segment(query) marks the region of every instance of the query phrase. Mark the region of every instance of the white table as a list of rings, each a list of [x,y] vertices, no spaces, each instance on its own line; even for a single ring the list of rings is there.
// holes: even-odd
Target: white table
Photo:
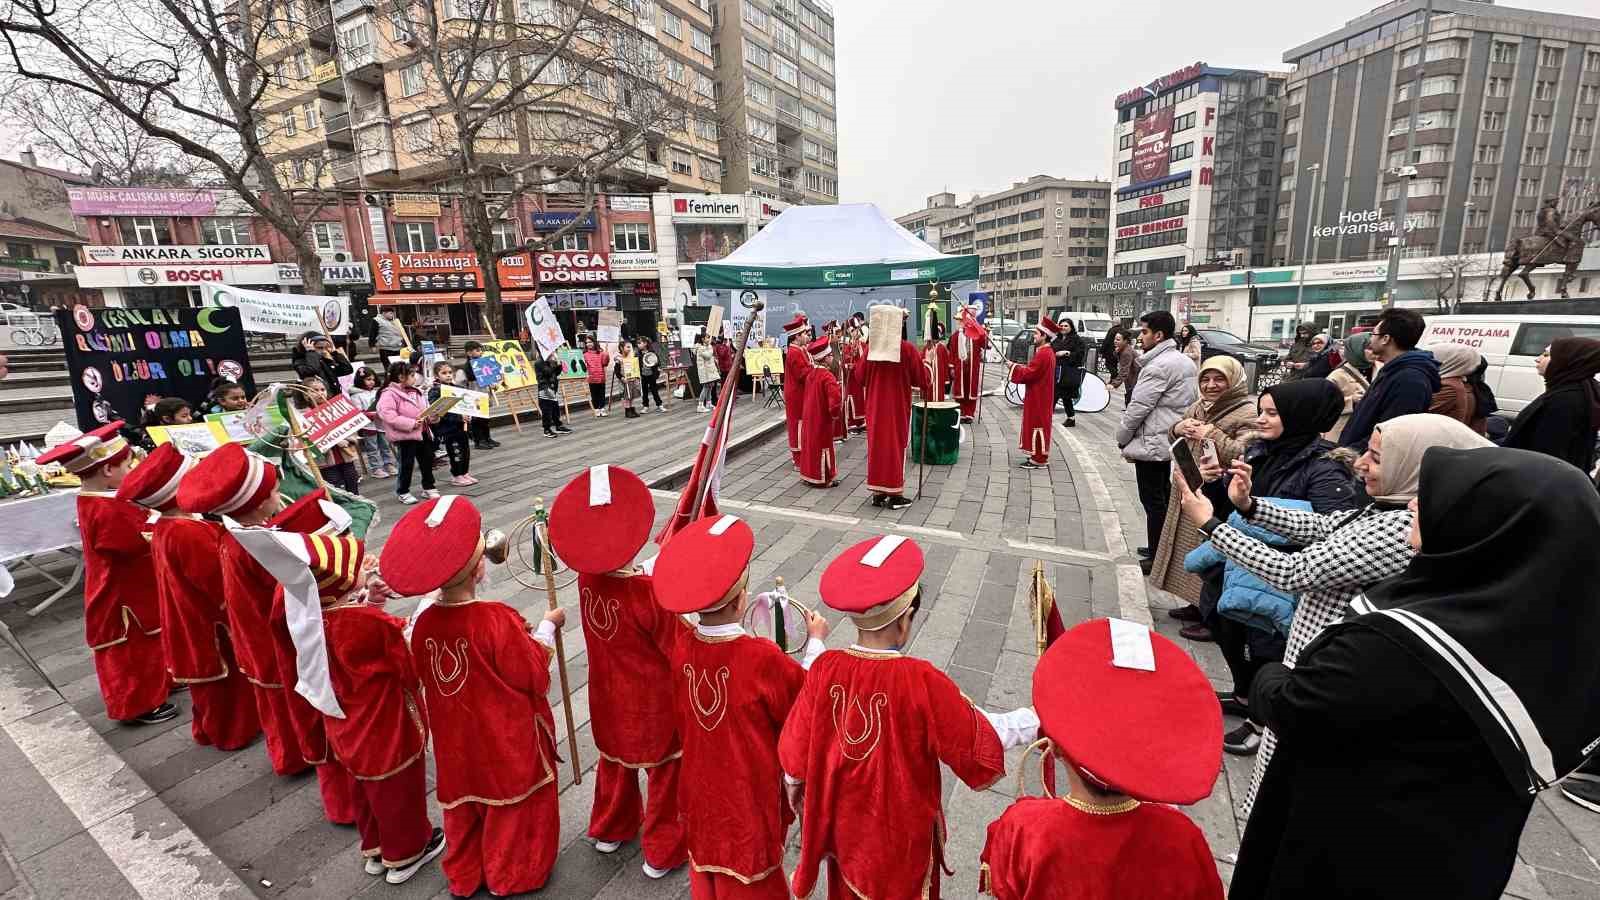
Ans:
[[[0,561],[9,573],[27,568],[56,585],[57,590],[28,612],[30,616],[36,616],[79,585],[83,575],[84,563],[77,517],[77,490],[55,490],[48,494],[0,501]],[[75,558],[75,568],[64,582],[34,563],[34,557],[50,553],[64,553]]]

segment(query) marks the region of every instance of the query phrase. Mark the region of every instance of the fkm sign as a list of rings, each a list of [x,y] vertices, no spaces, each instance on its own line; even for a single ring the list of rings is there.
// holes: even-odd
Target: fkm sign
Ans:
[[[1197,62],[1191,65],[1155,79],[1145,86],[1133,88],[1118,95],[1114,105],[1119,108],[1162,93],[1172,88],[1199,77],[1203,73],[1206,63]]]

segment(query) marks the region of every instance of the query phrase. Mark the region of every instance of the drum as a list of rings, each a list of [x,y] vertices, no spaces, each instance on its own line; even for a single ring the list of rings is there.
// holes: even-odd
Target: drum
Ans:
[[[1075,413],[1096,413],[1105,410],[1110,404],[1110,395],[1107,386],[1096,374],[1086,371],[1077,396],[1074,403]]]
[[[911,457],[913,462],[923,462],[935,465],[952,465],[957,462],[959,454],[960,432],[959,422],[960,410],[959,403],[954,401],[937,401],[913,404],[911,426]],[[923,419],[926,418],[927,454],[922,453]]]

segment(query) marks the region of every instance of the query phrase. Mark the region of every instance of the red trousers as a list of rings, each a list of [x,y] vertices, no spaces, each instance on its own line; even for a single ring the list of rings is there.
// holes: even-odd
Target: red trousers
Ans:
[[[262,729],[265,734],[267,750],[274,773],[280,775],[291,775],[300,773],[309,767],[300,750],[298,738],[289,705],[288,690],[284,688],[270,688],[252,683]]]
[[[960,409],[960,416],[970,418],[975,416],[978,406],[978,399],[974,398],[970,399],[958,398]]]
[[[560,810],[555,782],[548,783],[517,803],[499,806],[467,801],[443,811],[447,848],[442,864],[450,892],[456,896],[471,896],[485,886],[492,895],[506,896],[539,890],[548,880],[559,852]]]
[[[849,887],[835,859],[829,858],[826,865],[828,893],[829,900],[857,900],[861,896]],[[934,864],[931,869],[928,891],[924,896],[924,900],[940,900],[940,881],[941,871],[938,865]]]
[[[358,820],[357,782],[348,770],[338,761],[330,758],[327,762],[316,767],[319,787],[327,821],[341,825],[355,824]]]
[[[674,868],[686,862],[688,857],[684,829],[679,817],[677,800],[679,760],[675,759],[646,770],[648,783],[648,800],[642,804],[637,771],[601,757],[596,767],[594,799],[588,835],[598,841],[619,842],[630,840],[640,834],[642,824],[641,850],[645,862],[658,869]]]
[[[190,695],[193,706],[192,736],[196,743],[230,751],[248,746],[262,732],[252,687],[234,665],[228,644],[222,646],[230,672],[224,679],[190,684]]]
[[[355,802],[356,823],[361,839],[361,852],[364,857],[379,857],[386,867],[399,868],[414,862],[422,853],[432,837],[433,828],[427,813],[426,766],[423,757],[419,758],[396,774],[380,780],[356,780]]]
[[[780,867],[760,880],[750,884],[746,884],[731,876],[718,873],[698,871],[691,866],[689,876],[691,900],[790,900],[791,896],[784,871]]]
[[[167,700],[172,683],[165,666],[165,655],[158,635],[152,637],[130,626],[125,642],[93,651],[93,658],[100,689],[109,718],[114,721],[126,721],[153,710]]]

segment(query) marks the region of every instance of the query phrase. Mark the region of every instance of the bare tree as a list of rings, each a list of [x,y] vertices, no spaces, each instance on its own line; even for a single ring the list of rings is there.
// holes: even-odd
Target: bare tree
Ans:
[[[171,143],[151,136],[134,122],[89,93],[58,90],[44,83],[13,76],[8,83],[0,82],[0,121],[27,143],[42,150],[46,157],[60,161],[75,171],[86,174],[97,184],[145,187],[187,187],[209,177],[205,162],[186,155]]]
[[[112,6],[100,0],[11,0],[0,18],[0,35],[8,51],[0,75],[37,85],[39,90],[80,98],[87,108],[102,105],[155,141],[205,165],[206,181],[228,188],[295,248],[307,293],[322,293],[320,262],[308,232],[309,224],[333,197],[320,144],[270,160],[262,146],[293,124],[265,109],[295,88],[283,67],[265,64],[303,24],[296,20],[302,6],[289,0],[123,0]]]
[[[557,244],[590,216],[598,195],[611,190],[653,190],[664,178],[649,179],[650,157],[666,137],[717,120],[710,90],[695,91],[692,70],[665,58],[651,36],[655,23],[636,20],[635,4],[605,0],[430,0],[401,7],[396,13],[400,36],[417,49],[411,63],[423,81],[410,113],[396,112],[398,148],[434,182],[460,196],[466,236],[481,265],[487,320],[502,321],[502,288],[496,263],[510,254],[531,253]],[[563,194],[578,215],[559,229],[513,242],[496,238],[496,226],[515,216],[520,200],[530,194]]]
[[[1440,314],[1452,314],[1463,300],[1469,279],[1481,275],[1487,279],[1495,269],[1494,263],[1482,255],[1470,253],[1431,257],[1422,263],[1422,270],[1426,276],[1423,284],[1432,296],[1436,312]]]

